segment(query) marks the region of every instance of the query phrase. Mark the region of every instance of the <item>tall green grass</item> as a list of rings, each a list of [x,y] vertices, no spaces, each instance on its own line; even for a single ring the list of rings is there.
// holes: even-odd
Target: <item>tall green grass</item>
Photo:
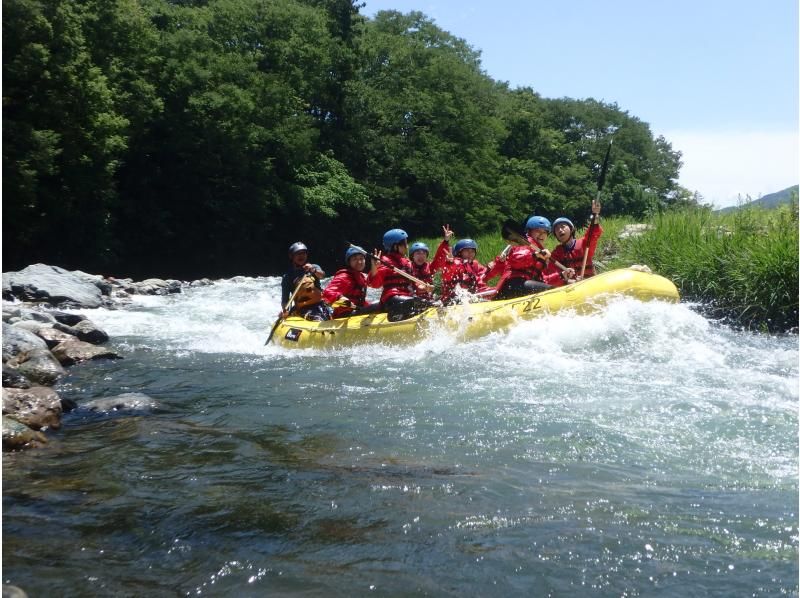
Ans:
[[[621,242],[616,256],[608,265],[615,268],[641,262],[675,282],[684,298],[704,303],[708,312],[745,327],[769,331],[784,331],[798,328],[798,227],[797,204],[772,211],[747,207],[731,214],[716,215],[705,209],[694,209],[657,215],[649,222],[654,228],[644,234]]]
[[[604,231],[599,241],[594,261],[598,270],[625,267],[635,263],[648,265],[653,271],[671,279],[675,283],[684,299],[701,303],[706,313],[746,328],[776,332],[796,330],[798,326],[798,253],[798,208],[796,200],[792,205],[772,210],[745,207],[733,213],[719,215],[702,208],[659,214],[644,222],[653,227],[641,236],[624,239],[618,238],[626,225],[634,222],[629,218],[604,218],[601,223]],[[477,259],[485,265],[506,247],[499,230],[475,238],[479,247]],[[430,246],[432,257],[441,238],[422,239]],[[552,235],[546,245],[552,249],[557,243]]]

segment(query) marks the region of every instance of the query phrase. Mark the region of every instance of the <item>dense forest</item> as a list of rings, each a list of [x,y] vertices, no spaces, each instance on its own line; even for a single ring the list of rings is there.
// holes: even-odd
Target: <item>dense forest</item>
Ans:
[[[697,200],[677,183],[681,154],[640,120],[616,105],[588,99],[544,99],[532,88],[513,89],[482,72],[479,52],[420,13],[382,12],[370,20],[359,13],[360,3],[344,0],[3,0],[3,270],[13,270],[38,261],[117,276],[210,277],[238,274],[275,274],[284,268],[288,243],[300,239],[312,245],[312,259],[334,267],[349,240],[375,247],[386,228],[403,227],[413,236],[436,235],[447,222],[462,236],[493,230],[506,218],[522,219],[535,211],[553,217],[563,214],[583,222],[611,136],[615,147],[603,193],[604,213],[639,216]]]

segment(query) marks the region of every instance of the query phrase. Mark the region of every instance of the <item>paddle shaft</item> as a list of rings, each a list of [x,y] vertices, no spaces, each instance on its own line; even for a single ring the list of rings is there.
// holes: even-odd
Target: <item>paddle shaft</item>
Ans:
[[[606,176],[609,161],[610,153],[613,143],[613,137],[610,141],[602,166],[600,176],[599,175],[596,197],[596,202],[599,203],[600,193],[604,184]],[[591,218],[591,221],[586,235],[587,245],[584,249],[580,274],[580,278],[583,279],[588,259],[589,247],[590,243],[591,229],[596,226],[597,216],[593,211]]]
[[[310,273],[306,272],[301,277],[294,289],[282,311],[287,313],[301,287],[302,282],[305,277],[311,275]],[[265,343],[265,345],[269,344],[278,326],[284,319],[283,313],[281,314],[274,324],[267,340]]]
[[[503,232],[506,233],[502,236],[508,240],[513,241],[519,244],[526,244],[533,248],[537,250],[535,253],[538,253],[542,250],[520,234],[507,228],[505,228]],[[567,268],[557,260],[553,259],[552,261],[564,272]]]

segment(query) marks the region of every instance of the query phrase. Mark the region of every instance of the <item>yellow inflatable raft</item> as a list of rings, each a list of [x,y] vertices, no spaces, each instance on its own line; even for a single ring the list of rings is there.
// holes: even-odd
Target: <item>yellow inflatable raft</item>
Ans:
[[[567,309],[573,310],[579,315],[599,310],[613,296],[626,296],[641,300],[658,300],[676,302],[680,299],[676,286],[665,277],[629,268],[606,272],[577,283],[514,299],[480,302],[432,308],[405,320],[390,323],[385,312],[319,322],[308,321],[299,317],[289,317],[277,325],[271,342],[287,348],[322,348],[369,342],[398,344],[414,342],[432,333],[448,333],[462,340],[472,339],[513,326],[516,322]]]

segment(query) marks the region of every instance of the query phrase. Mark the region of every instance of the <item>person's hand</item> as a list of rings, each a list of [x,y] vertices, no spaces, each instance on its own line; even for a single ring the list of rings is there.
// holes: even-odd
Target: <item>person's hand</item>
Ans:
[[[596,216],[599,215],[601,209],[601,205],[599,201],[597,199],[593,199],[592,201],[592,205],[591,210],[592,214]]]
[[[566,280],[569,279],[573,279],[575,278],[576,272],[573,268],[569,267],[567,268],[561,272],[562,277]]]
[[[447,224],[442,226],[443,232],[443,237],[445,241],[449,243],[453,236],[454,236],[454,231],[450,230],[449,224]]]
[[[307,263],[303,265],[303,270],[308,273],[312,273],[316,271],[316,267],[313,264]]]
[[[288,317],[288,312],[284,309],[282,309],[279,314],[279,318],[284,319]]]
[[[373,252],[372,256],[376,262],[380,262],[382,257],[382,253],[380,250],[376,249]]]
[[[423,283],[421,284],[416,284],[416,288],[421,292],[430,293],[432,293],[434,289],[434,285],[428,284]]]
[[[545,248],[543,248],[537,251],[536,250],[536,255],[541,259],[545,261],[549,260],[551,255],[551,252]]]
[[[487,271],[490,270],[492,270],[495,266],[495,261],[493,260],[487,263]]]

